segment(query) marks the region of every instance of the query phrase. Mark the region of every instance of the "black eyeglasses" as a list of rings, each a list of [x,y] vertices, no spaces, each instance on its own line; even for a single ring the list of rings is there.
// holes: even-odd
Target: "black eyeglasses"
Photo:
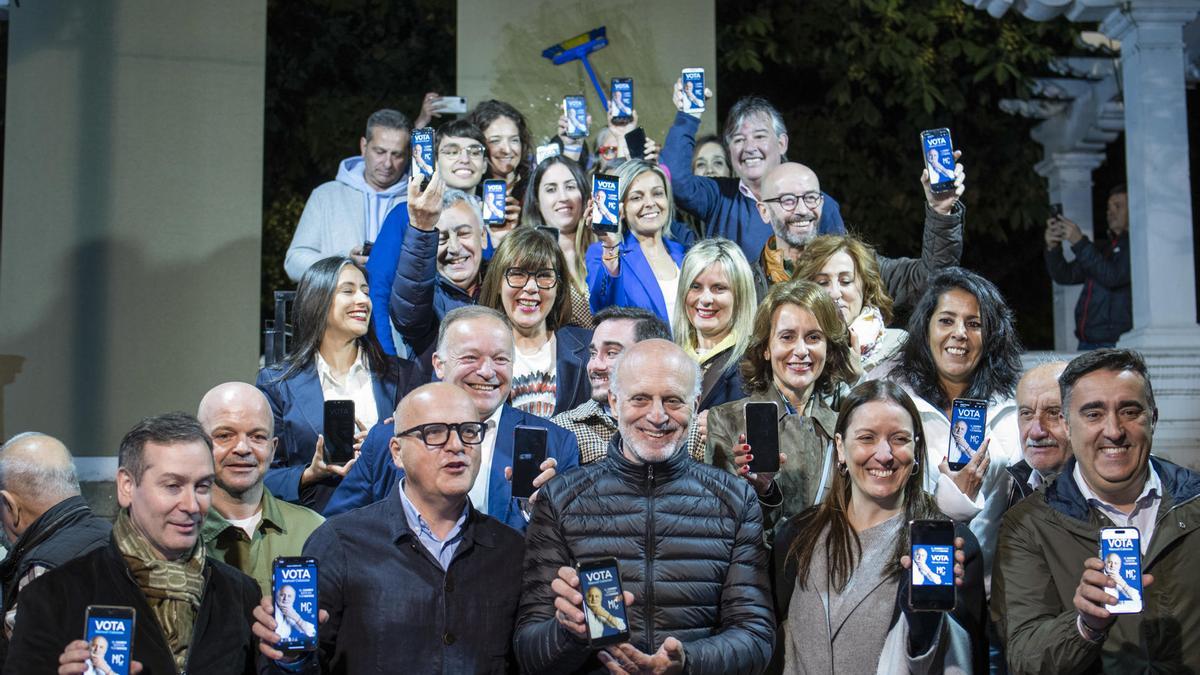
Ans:
[[[508,285],[513,288],[524,288],[532,275],[538,288],[546,290],[556,287],[558,279],[557,273],[551,269],[542,269],[534,271],[516,267],[511,267],[505,271],[504,276]]]
[[[444,423],[434,422],[415,426],[405,431],[396,434],[396,437],[419,435],[426,446],[430,448],[438,448],[445,445],[449,441],[451,430],[455,431],[463,444],[472,445],[481,445],[486,432],[486,424],[478,422]]]
[[[794,210],[799,202],[802,202],[810,209],[816,208],[823,200],[823,195],[818,192],[811,192],[803,195],[784,194],[775,198],[760,200],[766,203],[776,203],[789,212]]]
[[[465,151],[471,159],[480,159],[484,156],[485,150],[484,146],[476,144],[463,147],[451,144],[440,147],[439,154],[446,159],[456,159]]]

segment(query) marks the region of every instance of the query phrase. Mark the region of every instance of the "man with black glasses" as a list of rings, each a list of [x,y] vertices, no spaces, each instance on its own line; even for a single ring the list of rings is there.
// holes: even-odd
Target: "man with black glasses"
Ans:
[[[473,400],[464,390],[446,382],[420,386],[401,401],[394,416],[397,432],[389,442],[393,462],[404,467],[404,476],[382,501],[330,519],[309,538],[303,553],[319,560],[319,593],[323,622],[319,630],[320,650],[300,660],[284,661],[284,655],[272,646],[278,640],[271,597],[267,596],[255,610],[254,632],[262,641],[260,650],[274,662],[275,672],[424,672],[433,673],[506,672],[516,669],[512,659],[512,634],[519,600],[524,543],[521,534],[475,509],[468,496],[480,469],[480,448],[490,431],[480,419]]]

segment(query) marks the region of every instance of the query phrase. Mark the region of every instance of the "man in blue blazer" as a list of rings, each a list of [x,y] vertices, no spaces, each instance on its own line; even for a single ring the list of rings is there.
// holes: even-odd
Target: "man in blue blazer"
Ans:
[[[489,308],[478,306],[465,306],[449,311],[442,323],[433,362],[436,377],[464,389],[471,397],[482,420],[489,424],[480,452],[480,472],[470,492],[471,503],[481,511],[521,531],[525,529],[527,521],[519,500],[512,497],[510,479],[514,453],[513,443],[514,427],[531,426],[547,429],[547,459],[541,466],[542,472],[533,483],[537,488],[555,476],[579,466],[579,446],[574,434],[542,418],[523,412],[505,404],[509,396],[514,348],[511,329],[503,315]],[[374,427],[364,442],[359,459],[332,496],[323,514],[330,516],[378,501],[394,488],[403,472],[392,461],[388,443],[395,432],[392,424]]]

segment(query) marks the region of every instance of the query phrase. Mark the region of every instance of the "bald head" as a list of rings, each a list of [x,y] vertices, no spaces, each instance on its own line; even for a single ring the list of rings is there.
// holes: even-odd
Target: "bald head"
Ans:
[[[392,437],[390,445],[393,461],[405,471],[404,491],[417,504],[454,504],[460,509],[479,471],[479,444],[463,443],[460,426],[457,431],[450,431],[444,443],[429,446],[420,433]],[[438,423],[456,426],[464,423],[481,421],[474,400],[462,388],[446,382],[425,384],[411,392],[402,399],[395,412],[395,430],[398,435],[419,426]]]
[[[51,436],[34,432],[16,435],[0,449],[0,488],[3,492],[4,504],[4,526],[10,538],[15,539],[38,517],[63,500],[79,495],[80,491],[72,456],[64,444]]]
[[[214,421],[223,411],[236,410],[252,416],[266,429],[268,435],[273,435],[273,417],[268,400],[263,392],[256,387],[247,383],[234,381],[220,384],[208,391],[201,400],[196,417],[211,436]]]
[[[619,357],[610,379],[609,403],[617,418],[623,453],[628,460],[641,464],[651,464],[664,461],[684,446],[700,389],[700,370],[698,364],[672,342],[660,339],[651,339],[634,344]]]
[[[651,339],[636,343],[619,356],[616,366],[611,376],[610,391],[616,392],[620,387],[619,381],[626,380],[632,383],[646,378],[640,376],[648,364],[660,364],[680,374],[686,391],[690,394],[689,403],[694,403],[699,394],[701,373],[699,365],[676,344],[666,339]],[[626,393],[633,390],[621,389]]]
[[[456,410],[464,403],[468,406],[470,419],[478,420],[478,414],[475,410],[472,398],[462,388],[446,382],[434,382],[420,386],[401,399],[395,411],[395,430],[399,432],[423,423],[445,420],[424,419],[443,410]]]
[[[1066,361],[1055,361],[1038,365],[1025,372],[1018,384],[1016,392],[1016,402],[1018,406],[1018,426],[1024,459],[1034,469],[1044,474],[1057,473],[1072,454],[1068,435],[1061,415],[1062,409],[1061,393],[1058,379],[1067,366]]]
[[[758,206],[761,217],[770,224],[778,240],[790,247],[801,248],[816,235],[823,203],[819,181],[816,174],[807,166],[797,163],[787,162],[775,167],[763,179]],[[790,210],[784,204],[775,200],[781,198],[797,198],[796,203]],[[815,202],[810,205],[804,201]]]

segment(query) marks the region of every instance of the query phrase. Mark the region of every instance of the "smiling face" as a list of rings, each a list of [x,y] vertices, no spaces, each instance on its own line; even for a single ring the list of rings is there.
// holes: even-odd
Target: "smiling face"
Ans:
[[[708,142],[698,147],[693,163],[693,174],[706,177],[730,177],[730,168],[727,162],[723,148],[717,142]]]
[[[633,179],[626,193],[624,202],[626,223],[635,235],[644,239],[658,236],[669,223],[669,213],[665,185],[662,177],[653,171],[645,171]]]
[[[562,233],[575,232],[582,214],[583,204],[581,188],[571,171],[563,163],[555,163],[548,167],[541,176],[541,181],[538,188],[539,212],[545,224],[558,229]]]
[[[890,400],[867,401],[853,411],[844,436],[836,433],[835,438],[839,462],[846,464],[854,496],[867,499],[887,509],[898,508],[904,486],[913,470],[916,452],[914,422],[910,415],[900,404]]]
[[[818,321],[811,311],[790,302],[779,306],[772,315],[771,334],[763,357],[770,361],[775,387],[794,404],[807,400],[820,377],[826,362],[827,340]]]
[[[199,536],[201,524],[211,505],[211,489],[214,482],[213,455],[205,443],[198,441],[184,442],[167,445],[150,441],[143,446],[143,474],[138,481],[123,467],[117,471],[117,497],[121,507],[128,509],[132,525],[151,545],[157,555],[166,560],[176,560],[191,551]]]
[[[772,169],[778,166],[787,148],[788,139],[786,134],[780,136],[776,134],[770,116],[764,113],[756,113],[744,116],[740,124],[728,138],[731,159],[735,173],[749,183],[756,184]]]
[[[650,340],[635,344],[619,362],[618,391],[610,389],[609,400],[617,419],[625,457],[636,464],[650,464],[664,461],[678,451],[686,441],[694,409],[695,365],[680,348],[664,340]]]
[[[491,122],[483,131],[485,137],[487,141],[488,163],[492,175],[498,178],[505,177],[515,172],[520,163],[522,149],[518,125],[510,118],[506,116],[500,116]]]
[[[761,217],[770,224],[776,237],[788,246],[802,248],[816,235],[824,201],[820,200],[812,207],[806,205],[803,199],[806,195],[820,198],[821,192],[819,181],[815,173],[807,167],[794,163],[785,163],[774,169],[763,179],[758,208]],[[799,199],[790,211],[777,201],[764,201],[776,199],[784,195],[790,195]]]
[[[859,315],[863,308],[864,287],[853,259],[846,250],[839,250],[829,257],[812,280],[826,290],[835,303],[843,322],[850,325]]]
[[[597,402],[607,405],[611,370],[618,357],[635,342],[636,321],[631,319],[610,319],[602,322],[595,328],[589,348],[589,360],[587,364],[587,371],[591,387],[591,398]]]
[[[407,167],[410,135],[406,130],[377,127],[372,130],[372,134],[369,140],[365,137],[360,139],[360,151],[364,160],[364,181],[376,191],[383,191],[395,185],[404,174]]]
[[[479,271],[482,259],[481,223],[478,215],[473,208],[464,201],[458,201],[450,207],[443,210],[436,225],[439,235],[437,255],[437,272],[456,286],[468,291],[479,281]]]
[[[503,311],[515,329],[525,332],[533,331],[545,323],[554,306],[561,283],[557,283],[554,287],[547,289],[540,288],[536,282],[535,275],[548,270],[554,272],[554,268],[527,264],[523,261],[517,261],[515,267],[525,269],[529,277],[523,286],[514,289],[506,278],[499,289]]]
[[[939,377],[944,382],[960,384],[969,382],[982,356],[983,330],[978,300],[970,293],[962,289],[954,288],[942,294],[939,298],[928,326],[928,342]]]
[[[326,334],[342,339],[349,340],[364,336],[370,328],[370,316],[372,305],[369,295],[369,288],[365,277],[361,271],[353,265],[347,264],[340,271],[326,319]]]
[[[480,469],[480,444],[464,444],[456,431],[451,431],[444,445],[432,447],[426,445],[419,434],[391,438],[392,459],[401,461],[406,476],[404,490],[411,498],[415,495],[424,503],[463,498],[468,494]],[[468,395],[464,396],[462,390],[435,383],[412,392],[398,407],[395,426],[397,431],[402,431],[424,424],[438,422],[450,424],[483,421]],[[496,433],[493,428],[484,433]]]
[[[205,431],[213,439],[213,456],[216,472],[216,485],[231,496],[242,496],[260,484],[271,462],[277,441],[272,432],[273,420],[268,401],[259,390],[245,383],[230,383],[216,387],[206,395],[200,406],[198,417]]]
[[[474,403],[478,420],[486,419],[508,399],[512,374],[513,342],[511,330],[495,318],[480,316],[457,321],[449,327],[442,354],[441,348],[432,356],[435,373],[440,380],[456,385],[467,393]]]
[[[439,139],[436,158],[439,172],[448,187],[471,192],[482,179],[486,162],[486,149],[477,140],[467,137],[457,137],[450,136]]]
[[[89,652],[91,657],[100,659],[104,659],[109,646],[108,641],[105,637],[98,635],[92,639],[89,648]]]
[[[721,263],[712,263],[699,274],[690,285],[685,298],[685,306],[688,320],[702,338],[715,342],[725,338],[732,326],[735,300],[730,279]]]
[[[602,594],[600,588],[595,586],[593,586],[588,588],[586,596],[586,604],[594,610],[600,608],[602,599]]]
[[[282,609],[286,610],[292,608],[295,598],[296,593],[293,587],[289,585],[284,585],[279,590],[276,597],[276,604]]]
[[[1058,363],[1036,367],[1025,374],[1017,385],[1016,398],[1018,409],[1018,425],[1024,458],[1031,467],[1042,473],[1059,471],[1071,454],[1070,444],[1062,414],[1061,394],[1057,379],[1066,365]]]
[[[1129,224],[1128,195],[1125,193],[1118,193],[1110,196],[1107,202],[1106,213],[1106,219],[1110,234],[1114,236],[1119,236],[1128,230]]]
[[[1082,474],[1089,486],[1102,499],[1118,505],[1132,503],[1140,492],[1145,480],[1157,413],[1151,406],[1142,376],[1132,371],[1097,370],[1084,375],[1077,380],[1070,392],[1068,415],[1066,419],[1070,442]]]

